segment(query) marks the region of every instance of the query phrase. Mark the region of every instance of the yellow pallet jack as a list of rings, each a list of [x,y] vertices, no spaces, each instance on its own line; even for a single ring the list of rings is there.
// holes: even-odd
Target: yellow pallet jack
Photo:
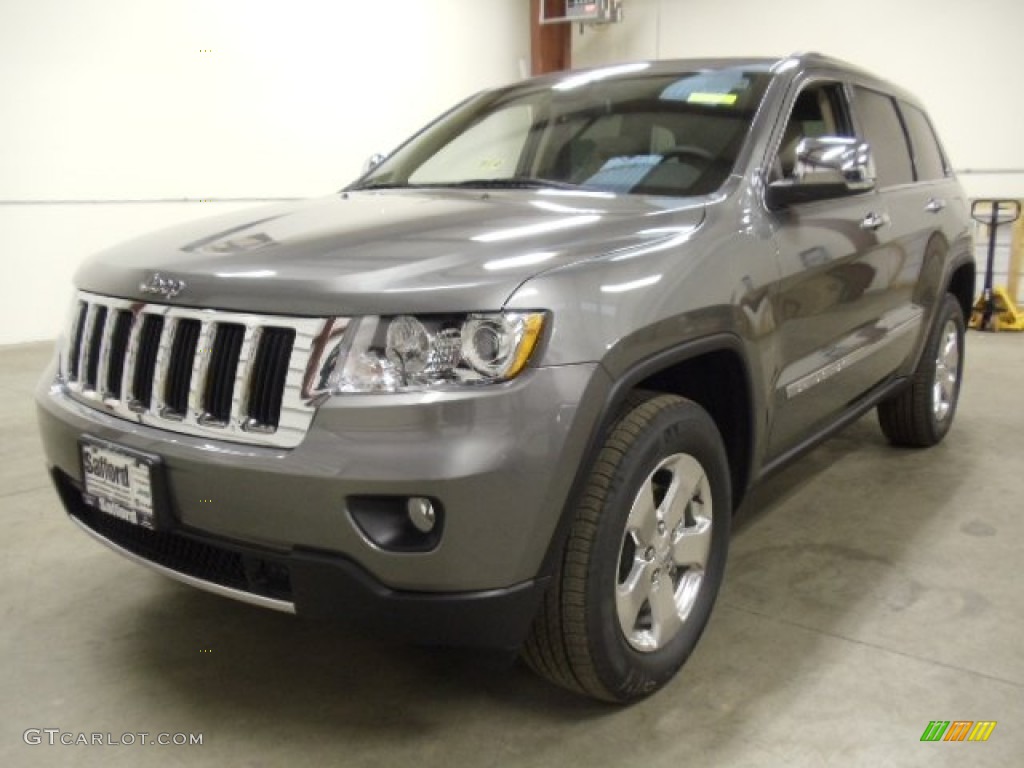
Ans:
[[[997,231],[999,225],[1014,222],[1020,217],[1021,209],[1020,202],[1015,200],[975,200],[972,204],[971,212],[972,218],[980,223],[988,225],[989,242],[985,281],[982,294],[974,305],[969,325],[972,329],[992,331],[1012,330],[1017,331],[1024,331],[1024,313],[1017,308],[1008,291],[1003,288],[993,288],[994,263]]]
[[[983,294],[974,305],[969,325],[972,329],[979,330],[1004,331],[1024,331],[1024,313],[1019,310],[1011,299],[1007,290],[1003,288],[994,288],[989,299]]]

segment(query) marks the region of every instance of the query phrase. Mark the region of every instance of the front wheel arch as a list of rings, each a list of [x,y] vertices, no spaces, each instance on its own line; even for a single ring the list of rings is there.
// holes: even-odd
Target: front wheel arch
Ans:
[[[626,365],[603,366],[613,378],[598,417],[594,419],[585,450],[573,470],[575,474],[538,571],[539,578],[546,579],[554,573],[571,524],[573,507],[580,499],[589,470],[593,466],[602,443],[622,411],[638,391],[678,395],[694,401],[709,411],[725,443],[731,474],[731,500],[734,513],[746,496],[754,477],[758,438],[754,414],[765,405],[756,401],[754,384],[741,337],[731,333],[719,333],[685,342]],[[709,408],[708,400],[695,392],[692,385],[701,381],[731,381],[735,398],[722,401]],[[721,376],[715,375],[723,369],[709,368],[706,364],[711,359],[730,363]],[[719,394],[724,390],[709,385],[709,391]],[[727,413],[731,424],[721,417]]]

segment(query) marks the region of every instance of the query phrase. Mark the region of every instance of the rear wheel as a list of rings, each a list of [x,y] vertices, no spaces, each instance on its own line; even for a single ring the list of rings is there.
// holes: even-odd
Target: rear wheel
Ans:
[[[722,578],[726,558],[731,512],[728,464],[718,429],[705,411],[692,402],[669,394],[634,397],[610,432],[591,471],[557,573],[523,652],[531,668],[555,683],[599,699],[623,703],[647,696],[669,681],[691,653],[706,624]]]
[[[953,295],[946,294],[939,307],[921,359],[913,376],[910,386],[878,407],[879,422],[885,436],[894,445],[917,447],[928,447],[941,441],[952,426],[959,395],[963,365],[965,325],[961,308]]]

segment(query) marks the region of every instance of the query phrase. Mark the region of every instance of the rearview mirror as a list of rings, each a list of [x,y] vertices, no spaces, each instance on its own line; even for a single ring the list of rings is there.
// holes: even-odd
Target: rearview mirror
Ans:
[[[855,138],[831,136],[804,138],[797,144],[795,169],[790,177],[772,183],[767,187],[766,202],[769,208],[776,209],[799,203],[843,197],[867,192],[875,189],[876,175],[872,151],[867,143]]]
[[[364,175],[375,169],[378,166],[386,159],[386,155],[379,153],[375,153],[366,160],[363,171]]]

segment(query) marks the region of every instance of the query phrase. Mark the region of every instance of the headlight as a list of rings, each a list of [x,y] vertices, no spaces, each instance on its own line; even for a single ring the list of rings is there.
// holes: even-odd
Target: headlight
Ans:
[[[538,312],[503,312],[505,313],[434,316],[403,315],[391,317],[367,316],[351,321],[339,342],[324,352],[312,377],[315,384],[309,394],[313,396],[346,393],[384,392],[409,392],[452,385],[476,385],[506,381],[518,375],[526,365],[543,329],[545,314]]]

